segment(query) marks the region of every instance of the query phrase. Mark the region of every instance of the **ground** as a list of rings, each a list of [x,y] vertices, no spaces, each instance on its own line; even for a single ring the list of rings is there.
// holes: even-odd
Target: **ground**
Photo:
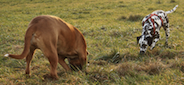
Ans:
[[[0,84],[30,84],[30,85],[37,84],[49,84],[54,85],[59,84],[96,85],[94,84],[102,85],[100,84],[115,85],[130,85],[134,84],[143,85],[154,84],[158,85],[179,84],[184,84],[184,65],[183,61],[184,51],[184,44],[183,40],[184,32],[184,18],[183,7],[184,2],[180,0],[108,0],[41,0],[1,0],[0,3],[0,69]],[[8,53],[15,54],[19,54],[22,52],[24,43],[24,36],[29,22],[35,17],[41,15],[54,15],[59,17],[78,28],[84,36],[87,43],[87,49],[89,53],[88,58],[88,63],[86,66],[86,71],[67,73],[59,64],[57,69],[59,77],[59,80],[52,80],[46,76],[50,70],[50,65],[48,61],[44,56],[40,50],[37,50],[31,64],[31,76],[24,75],[26,66],[25,59],[19,60],[4,57],[4,54]],[[141,21],[143,17],[155,10],[163,10],[167,11],[172,9],[177,3],[179,6],[173,14],[168,14],[170,25],[170,30],[169,47],[164,46],[165,40],[165,32],[161,27],[161,38],[158,42],[153,50],[147,50],[146,55],[139,55],[139,47],[136,40],[137,36],[141,35],[142,30]]]

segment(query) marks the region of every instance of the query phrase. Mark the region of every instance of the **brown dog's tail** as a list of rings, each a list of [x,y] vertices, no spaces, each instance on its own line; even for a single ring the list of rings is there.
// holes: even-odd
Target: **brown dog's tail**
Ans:
[[[5,54],[4,56],[7,57],[9,57],[17,59],[22,59],[26,57],[27,57],[27,56],[30,51],[30,48],[32,36],[33,32],[34,34],[35,28],[33,25],[30,25],[27,30],[25,36],[24,49],[21,55]]]

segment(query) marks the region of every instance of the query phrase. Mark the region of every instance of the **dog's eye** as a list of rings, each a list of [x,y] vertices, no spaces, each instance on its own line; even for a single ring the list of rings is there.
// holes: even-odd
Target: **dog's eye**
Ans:
[[[146,46],[148,45],[144,44],[143,43],[142,48],[146,48]]]

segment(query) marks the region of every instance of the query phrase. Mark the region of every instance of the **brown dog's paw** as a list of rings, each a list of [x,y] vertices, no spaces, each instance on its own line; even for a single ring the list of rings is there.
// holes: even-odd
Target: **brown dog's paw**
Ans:
[[[44,80],[46,79],[53,80],[58,80],[60,78],[58,77],[54,77],[49,74],[47,74],[43,76]]]
[[[32,76],[29,74],[23,74],[26,78],[30,78]]]
[[[26,78],[30,78],[31,76],[27,74],[26,73]]]

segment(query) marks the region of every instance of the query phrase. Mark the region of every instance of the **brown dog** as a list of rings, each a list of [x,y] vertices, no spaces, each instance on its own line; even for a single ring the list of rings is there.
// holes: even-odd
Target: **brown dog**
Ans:
[[[27,66],[25,72],[27,73],[25,74],[30,74],[30,63],[32,59],[35,49],[40,49],[43,53],[48,59],[50,63],[51,67],[51,69],[50,73],[52,78],[57,79],[58,79],[57,71],[56,70],[58,61],[66,71],[71,71],[71,70],[64,60],[67,58],[71,66],[76,68],[77,67],[82,70],[82,66],[86,64],[87,55],[88,53],[86,49],[86,44],[85,40],[83,36],[79,30],[73,26],[67,23],[61,19],[57,17],[48,15],[44,15],[42,16],[38,16],[33,19],[30,23],[26,32],[25,36],[25,40],[24,49],[21,55],[18,55],[6,54],[5,57],[9,57],[17,59],[22,59],[26,57]]]

